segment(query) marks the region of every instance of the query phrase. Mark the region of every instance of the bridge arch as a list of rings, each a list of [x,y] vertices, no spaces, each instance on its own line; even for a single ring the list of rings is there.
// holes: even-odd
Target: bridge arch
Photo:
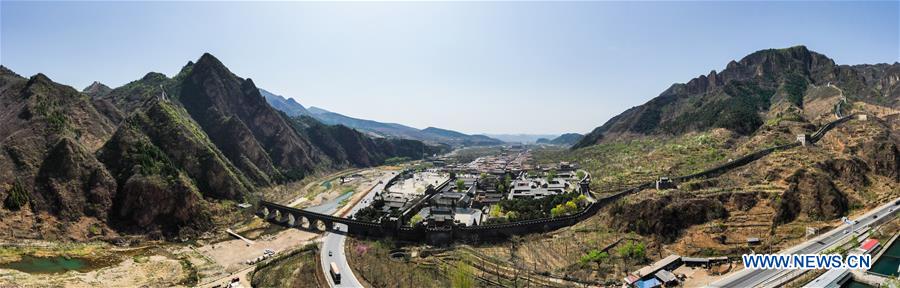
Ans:
[[[281,215],[282,214],[280,210],[276,209],[274,209],[274,212],[269,214],[268,216],[269,220],[276,221],[277,221],[280,219]]]
[[[320,231],[328,231],[324,220],[320,219],[316,219],[314,220],[315,226],[314,224],[313,229]]]
[[[310,219],[306,217],[302,216],[301,215],[300,220],[298,227],[299,227],[306,230],[310,230],[312,227],[312,225]]]
[[[293,213],[287,213],[287,218],[285,222],[286,226],[293,228],[296,224],[296,220],[295,217]]]

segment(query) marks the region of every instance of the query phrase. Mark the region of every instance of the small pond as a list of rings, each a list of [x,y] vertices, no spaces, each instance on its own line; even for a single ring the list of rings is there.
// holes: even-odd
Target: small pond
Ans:
[[[101,263],[94,263],[86,259],[76,258],[69,258],[60,256],[54,257],[38,257],[26,255],[17,261],[0,264],[0,268],[8,269],[12,269],[28,273],[61,273],[69,271],[73,271],[85,272],[105,266]]]
[[[897,277],[900,273],[900,239],[893,242],[873,264],[869,272],[890,277]]]

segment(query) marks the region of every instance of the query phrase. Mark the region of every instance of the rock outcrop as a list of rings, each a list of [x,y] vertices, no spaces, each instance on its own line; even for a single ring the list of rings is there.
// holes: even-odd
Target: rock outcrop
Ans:
[[[251,80],[238,77],[211,55],[205,53],[196,64],[190,62],[173,78],[153,72],[114,90],[96,81],[82,92],[54,82],[41,73],[26,79],[0,66],[0,199],[8,212],[34,218],[36,223],[50,217],[62,223],[100,223],[121,232],[159,234],[169,237],[189,237],[213,227],[216,218],[209,211],[233,206],[219,204],[252,201],[257,188],[300,179],[311,173],[353,166],[361,167],[377,165],[392,157],[420,158],[442,150],[418,141],[391,139],[373,139],[348,127],[324,125],[310,118],[303,124],[274,109],[267,103]],[[71,229],[51,229],[57,233],[84,235],[93,234]],[[47,233],[33,233],[39,237],[46,237]]]
[[[676,239],[680,234],[681,230],[692,225],[704,223],[716,219],[725,218],[728,214],[722,202],[713,199],[701,198],[680,199],[676,196],[667,196],[658,198],[641,200],[633,203],[616,203],[607,211],[613,225],[625,231],[630,231],[645,235],[654,235],[664,242],[670,242]]]
[[[755,52],[738,61],[731,61],[722,72],[711,71],[708,75],[702,75],[683,84],[675,84],[645,104],[628,109],[595,129],[572,147],[577,149],[615,138],[616,135],[642,134],[678,134],[715,128],[725,128],[747,136],[760,128],[767,119],[763,115],[770,111],[777,111],[771,117],[782,117],[785,112],[802,108],[807,87],[811,85],[821,86],[834,85],[842,89],[844,95],[850,100],[896,107],[900,102],[900,85],[896,79],[900,79],[900,63],[850,66],[836,64],[827,56],[808,50],[804,45],[783,49],[770,49]]]
[[[788,178],[789,186],[774,205],[777,211],[775,223],[784,223],[792,221],[803,214],[813,220],[827,220],[836,219],[846,214],[849,209],[849,202],[845,194],[838,189],[827,175],[813,171],[801,169]]]

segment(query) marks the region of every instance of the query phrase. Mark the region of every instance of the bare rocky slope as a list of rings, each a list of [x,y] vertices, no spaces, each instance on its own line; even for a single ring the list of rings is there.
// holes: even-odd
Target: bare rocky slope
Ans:
[[[684,83],[675,84],[645,104],[631,108],[614,117],[588,134],[572,148],[576,149],[600,143],[606,138],[615,138],[625,135],[674,135],[713,128],[725,128],[744,135],[752,134],[763,125],[764,121],[779,117],[794,117],[796,110],[804,108],[804,103],[820,98],[818,94],[807,94],[807,88],[833,85],[841,89],[848,100],[891,107],[900,106],[900,63],[888,64],[836,65],[834,61],[826,56],[809,50],[803,45],[789,48],[762,50],[751,54],[738,61],[731,61],[722,72],[713,71]]]
[[[10,228],[3,236],[46,238],[68,237],[78,240],[93,237],[113,237],[120,232],[189,237],[217,225],[213,211],[237,202],[253,201],[258,188],[300,179],[312,173],[355,166],[359,167],[377,165],[392,157],[418,158],[440,152],[446,148],[427,145],[417,141],[393,139],[372,139],[357,131],[343,126],[328,126],[311,119],[291,118],[270,106],[250,79],[243,79],[233,74],[215,57],[205,53],[196,63],[190,62],[172,79],[160,73],[149,73],[140,79],[114,89],[95,82],[82,92],[54,82],[42,74],[24,78],[5,68],[0,68],[0,171],[1,226]]]
[[[803,238],[806,227],[827,228],[830,221],[862,211],[900,197],[900,143],[897,107],[900,103],[900,64],[839,66],[826,57],[800,46],[786,49],[773,49],[756,52],[737,62],[730,63],[725,71],[694,79],[685,84],[677,84],[646,104],[628,110],[596,129],[573,150],[576,159],[589,159],[591,155],[643,139],[698,139],[700,144],[686,149],[682,143],[648,147],[643,154],[633,155],[636,167],[617,172],[651,176],[680,176],[700,171],[761,149],[796,141],[796,134],[813,134],[819,127],[841,115],[856,113],[868,116],[866,120],[854,119],[836,127],[815,144],[777,152],[716,177],[688,181],[671,190],[659,191],[651,189],[626,197],[624,201],[611,206],[604,217],[611,226],[622,232],[635,232],[668,245],[674,252],[689,255],[744,253],[743,240],[749,237],[771,238],[755,251],[775,251]],[[674,149],[682,151],[663,162],[673,165],[666,167],[649,166],[650,175],[643,163],[664,163],[653,159]],[[719,159],[708,163],[698,162],[708,158]],[[605,172],[590,171],[596,176]]]

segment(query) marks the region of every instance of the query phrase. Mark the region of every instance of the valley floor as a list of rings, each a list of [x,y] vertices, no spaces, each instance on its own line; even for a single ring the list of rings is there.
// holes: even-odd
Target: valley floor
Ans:
[[[204,239],[188,243],[144,242],[138,246],[123,248],[105,242],[75,243],[56,241],[31,241],[0,244],[0,285],[14,285],[24,287],[43,287],[47,285],[65,287],[212,287],[229,283],[234,278],[239,278],[243,287],[250,287],[251,275],[257,265],[255,259],[264,256],[264,249],[273,249],[278,255],[295,253],[315,241],[321,234],[295,229],[285,229],[254,217],[228,228],[250,240],[252,244],[227,234],[225,226]],[[270,195],[278,194],[281,202],[300,207],[325,207],[340,213],[346,205],[363,193],[355,193],[373,185],[388,171],[397,167],[380,167],[367,169],[351,169],[311,178],[298,183],[291,183],[271,188],[264,192]],[[26,273],[3,265],[14,263],[22,258],[33,256],[51,259],[60,258],[82,260],[93,265],[77,271],[42,273]],[[346,179],[341,184],[341,175]]]

